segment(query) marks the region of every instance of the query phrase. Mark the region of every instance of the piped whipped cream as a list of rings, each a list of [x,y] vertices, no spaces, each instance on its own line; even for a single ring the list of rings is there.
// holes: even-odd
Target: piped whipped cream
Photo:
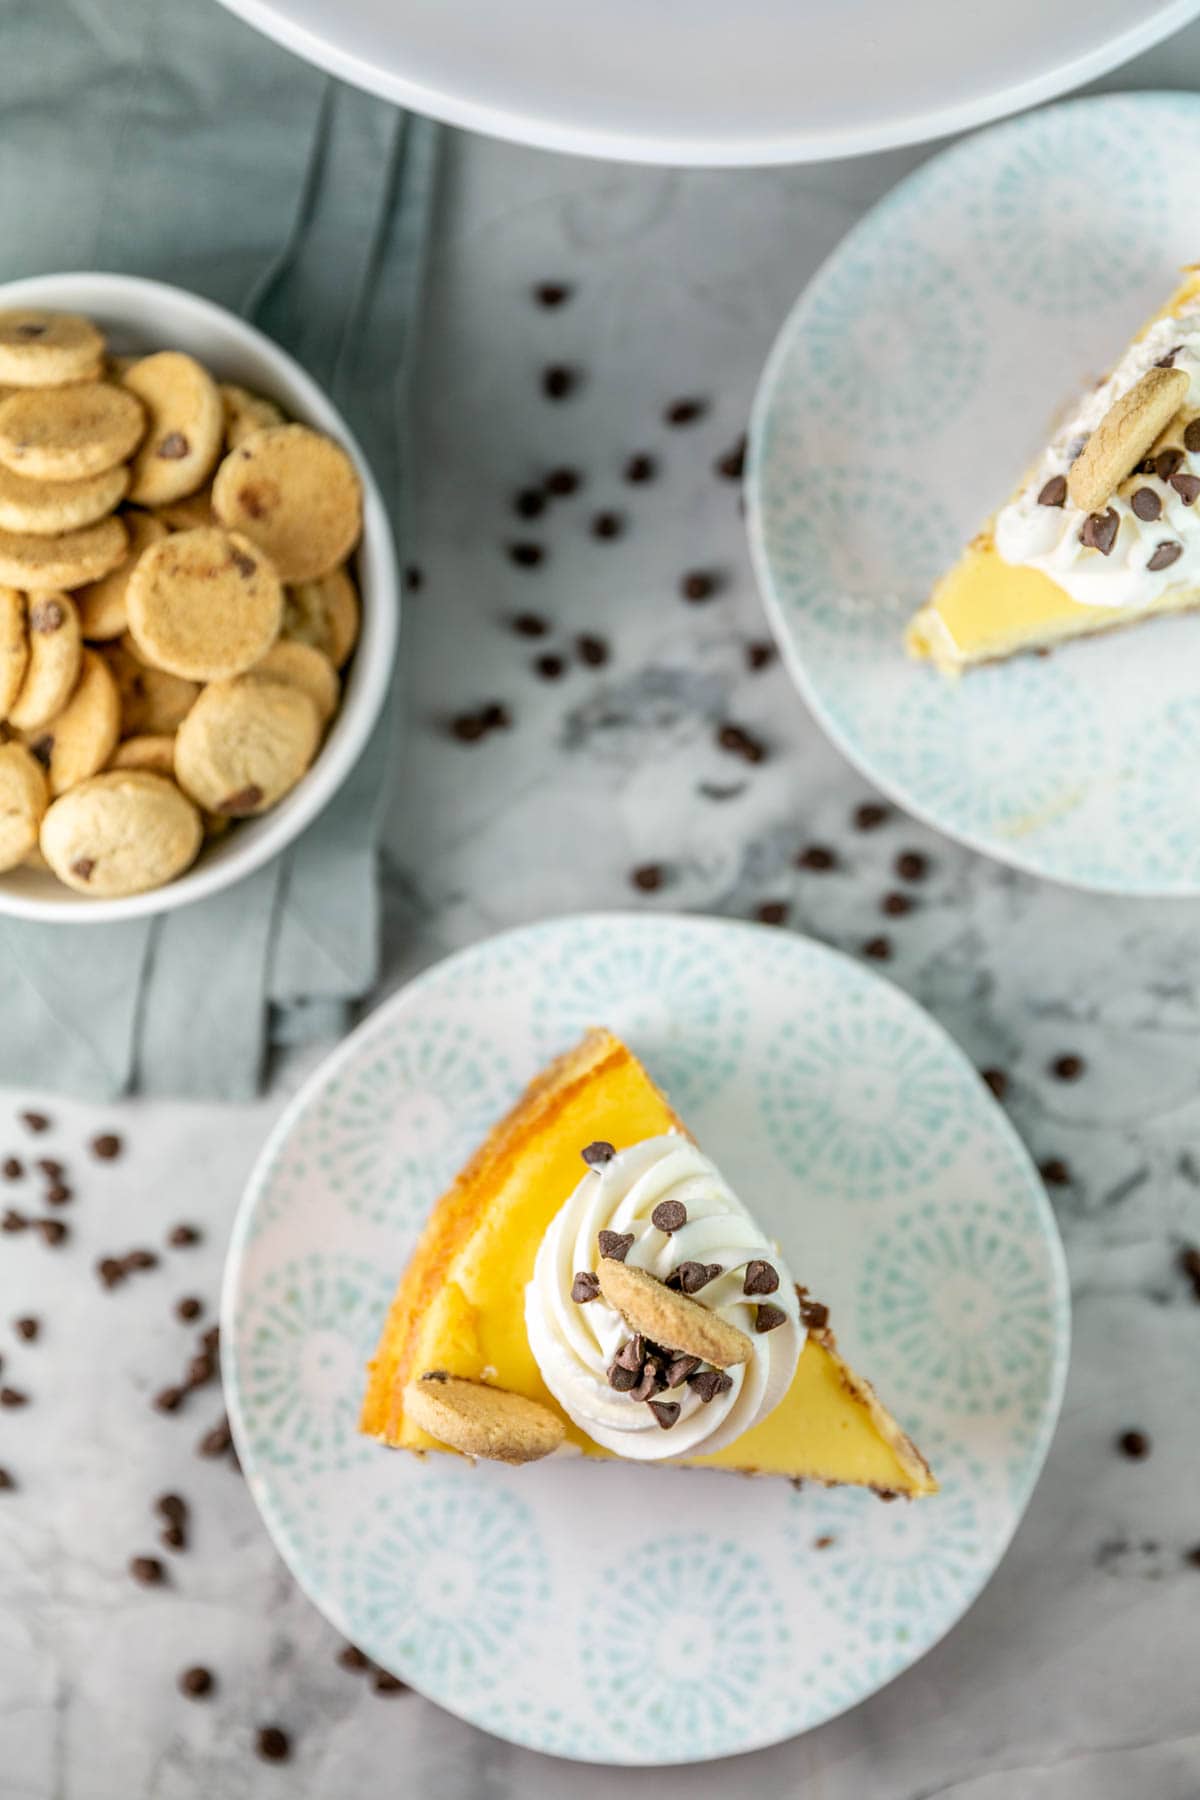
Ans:
[[[526,1294],[526,1327],[545,1384],[575,1424],[595,1442],[628,1460],[659,1461],[714,1452],[733,1441],[772,1412],[790,1385],[806,1336],[793,1279],[779,1254],[714,1166],[686,1137],[675,1133],[637,1143],[588,1171],[543,1236]],[[653,1396],[657,1401],[679,1404],[679,1417],[665,1430],[648,1404],[612,1387],[607,1371],[632,1335],[623,1318],[600,1295],[583,1303],[571,1298],[576,1276],[597,1270],[602,1230],[634,1238],[623,1259],[665,1281],[684,1263],[720,1266],[721,1272],[693,1293],[696,1299],[747,1334],[755,1349],[750,1362],[728,1369],[729,1385],[705,1401],[704,1366],[688,1381]],[[769,1293],[745,1294],[747,1265],[763,1261],[778,1274],[778,1287]],[[666,1202],[679,1202],[687,1220],[669,1233],[653,1223],[651,1215]],[[755,1330],[759,1305],[777,1307],[785,1319],[768,1332]]]
[[[1108,379],[1089,394],[1044,453],[1028,482],[996,517],[993,541],[1005,562],[1038,568],[1080,604],[1138,610],[1172,590],[1200,588],[1200,502],[1188,503],[1171,481],[1156,473],[1135,473],[1123,481],[1105,504],[1116,514],[1116,536],[1108,555],[1080,541],[1087,515],[1067,498],[1060,506],[1039,503],[1039,496],[1056,476],[1065,478],[1083,442],[1099,424],[1113,403],[1162,359],[1173,353],[1171,366],[1186,373],[1191,384],[1181,411],[1186,421],[1200,412],[1200,307],[1193,307],[1176,316],[1160,319],[1126,353]],[[1200,455],[1185,448],[1182,421],[1170,434],[1170,444],[1180,452],[1174,475],[1200,476]],[[1155,513],[1150,499],[1132,500],[1146,490],[1158,500],[1158,513],[1146,519],[1138,512]]]

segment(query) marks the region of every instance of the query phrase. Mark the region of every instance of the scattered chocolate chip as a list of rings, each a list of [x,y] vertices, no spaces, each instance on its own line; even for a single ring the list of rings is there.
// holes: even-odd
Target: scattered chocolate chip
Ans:
[[[543,394],[549,399],[557,401],[569,397],[577,388],[579,381],[578,372],[565,365],[557,364],[548,366],[544,369],[541,382]]]
[[[1039,1164],[1039,1172],[1043,1180],[1048,1186],[1059,1187],[1070,1185],[1072,1178],[1067,1162],[1060,1158],[1050,1158]]]
[[[702,570],[692,570],[684,574],[680,581],[680,592],[685,599],[692,603],[700,603],[712,597],[718,592],[720,584],[718,577],[710,572]]]
[[[571,1299],[578,1304],[586,1304],[596,1299],[600,1291],[598,1277],[592,1271],[579,1271],[574,1276],[571,1291]]]
[[[590,667],[602,667],[608,662],[610,654],[609,647],[605,640],[593,634],[584,633],[577,636],[575,643],[576,652],[581,662]]]
[[[656,892],[663,886],[666,879],[666,873],[662,865],[653,863],[639,866],[632,871],[630,877],[631,884],[642,892]]]
[[[613,1160],[616,1154],[614,1146],[607,1141],[599,1140],[584,1147],[581,1153],[583,1159],[588,1166],[593,1168],[602,1166]]]
[[[887,917],[904,917],[912,911],[915,903],[910,895],[899,891],[890,891],[883,896],[880,905],[880,909]]]
[[[215,1361],[206,1351],[190,1359],[186,1379],[188,1388],[200,1387],[213,1379],[216,1373]]]
[[[1073,1082],[1079,1079],[1085,1071],[1086,1065],[1082,1057],[1074,1053],[1067,1053],[1054,1058],[1050,1065],[1050,1072],[1055,1079],[1066,1082]]]
[[[546,492],[557,498],[569,497],[579,490],[583,477],[576,469],[566,466],[562,466],[550,471],[545,478],[544,484]]]
[[[143,1556],[135,1556],[129,1561],[129,1572],[133,1579],[143,1586],[160,1585],[166,1581],[167,1573],[164,1564],[157,1557]]]
[[[160,1390],[153,1398],[153,1404],[156,1410],[166,1413],[173,1413],[179,1408],[185,1397],[185,1389],[177,1385],[170,1385]]]
[[[1184,1551],[1184,1561],[1193,1568],[1200,1569],[1200,1543]]]
[[[797,855],[795,859],[796,866],[810,872],[830,872],[838,866],[838,857],[835,851],[823,845],[815,844],[804,847]]]
[[[127,1253],[123,1260],[125,1268],[128,1272],[136,1272],[149,1270],[158,1266],[158,1257],[156,1253],[146,1248],[137,1248]]]
[[[1137,518],[1145,522],[1151,522],[1157,519],[1162,511],[1162,503],[1158,493],[1147,487],[1141,487],[1132,494],[1130,501],[1131,508]]]
[[[533,287],[533,297],[538,305],[547,309],[556,309],[567,303],[573,295],[573,289],[565,283],[554,281],[542,281]]]
[[[219,1350],[220,1330],[218,1325],[213,1325],[205,1330],[200,1340],[204,1348],[211,1354],[215,1356]]]
[[[663,414],[665,423],[673,427],[687,426],[699,420],[708,411],[708,401],[698,397],[688,397],[676,400],[668,405]]]
[[[540,678],[546,680],[559,680],[565,672],[566,666],[564,659],[555,653],[545,653],[535,659],[533,667]]]
[[[51,1122],[48,1116],[37,1112],[27,1111],[20,1115],[23,1123],[30,1132],[36,1134],[41,1134],[49,1129]]]
[[[479,716],[482,725],[486,731],[510,728],[512,723],[511,715],[508,709],[503,703],[491,701],[484,706]]]
[[[624,470],[624,479],[631,484],[637,485],[646,483],[654,479],[657,473],[657,463],[653,457],[645,453],[636,453],[627,460]]]
[[[198,1455],[208,1458],[214,1458],[222,1455],[232,1447],[232,1434],[227,1418],[223,1418],[219,1423],[203,1435],[196,1446]]]
[[[534,568],[541,564],[544,558],[543,548],[537,543],[525,540],[511,543],[507,547],[508,558],[517,566],[523,568]]]
[[[634,1240],[633,1233],[621,1234],[605,1228],[598,1233],[598,1244],[601,1257],[617,1261],[624,1262]]]
[[[879,935],[865,941],[861,947],[863,955],[872,960],[883,961],[891,960],[893,949],[890,939],[883,935]]]
[[[352,1672],[365,1672],[371,1668],[370,1660],[357,1646],[347,1643],[338,1653],[337,1661],[342,1668]]]
[[[258,1728],[256,1740],[257,1755],[265,1761],[278,1762],[286,1761],[290,1757],[291,1748],[290,1741],[286,1733],[279,1726],[269,1725]]]
[[[1200,452],[1200,418],[1193,418],[1184,430],[1184,447],[1190,453],[1194,454]]]
[[[764,640],[754,640],[745,646],[745,657],[748,669],[752,672],[759,672],[772,664],[777,659],[777,651],[774,644]]]
[[[407,590],[414,592],[419,591],[423,585],[424,577],[422,569],[416,565],[408,565],[404,572],[404,580]]]
[[[197,1665],[184,1670],[178,1678],[178,1685],[183,1696],[191,1698],[201,1698],[206,1696],[213,1690],[214,1678],[207,1668]]]
[[[614,1391],[620,1393],[630,1393],[639,1384],[641,1369],[627,1369],[615,1360],[607,1368],[607,1380]]]
[[[800,1299],[800,1314],[802,1323],[808,1328],[815,1331],[823,1329],[829,1322],[829,1309],[824,1303],[813,1301],[802,1295]]]
[[[635,1386],[630,1391],[632,1400],[645,1403],[664,1390],[666,1381],[664,1364],[659,1358],[647,1356]]]
[[[753,1259],[746,1266],[743,1283],[743,1293],[749,1296],[764,1296],[776,1292],[779,1286],[779,1276],[777,1271],[769,1262],[759,1259]]]
[[[779,900],[761,902],[756,909],[755,916],[758,922],[768,926],[783,926],[787,921],[790,909],[787,902]]]
[[[1079,533],[1079,541],[1086,548],[1093,549],[1106,556],[1110,554],[1115,543],[1119,527],[1119,517],[1114,508],[1108,506],[1103,513],[1090,513],[1085,519]]]
[[[989,1067],[981,1071],[981,1078],[998,1101],[1003,1101],[1007,1094],[1009,1086],[1009,1077],[1004,1070],[994,1067]]]
[[[678,1402],[669,1402],[650,1400],[649,1408],[661,1428],[669,1429],[676,1423],[680,1415],[681,1407]]]
[[[666,1372],[666,1384],[668,1389],[675,1389],[682,1385],[699,1366],[700,1359],[692,1355],[682,1354],[674,1357],[668,1364]]]
[[[256,784],[248,784],[220,801],[217,810],[222,816],[239,817],[253,813],[263,800],[263,790]]]
[[[736,755],[751,764],[761,763],[766,757],[766,748],[759,740],[741,726],[734,723],[726,723],[719,727],[716,736],[716,742],[720,748],[730,754]]]
[[[180,431],[171,431],[162,438],[155,453],[157,457],[167,460],[181,460],[189,454],[190,445],[186,436]]]
[[[69,1203],[73,1197],[73,1190],[66,1184],[62,1182],[54,1182],[47,1189],[44,1197],[47,1204],[54,1206],[59,1206]]]
[[[522,489],[516,495],[513,503],[514,511],[523,519],[533,519],[539,517],[545,509],[545,498],[541,491],[534,489]]]
[[[0,1406],[9,1409],[19,1409],[29,1404],[29,1396],[23,1391],[4,1385],[0,1390]]]
[[[1196,1299],[1200,1302],[1200,1247],[1186,1243],[1179,1249],[1178,1262],[1180,1270],[1191,1282]]]
[[[44,599],[36,602],[29,609],[29,626],[32,631],[41,634],[50,634],[61,628],[65,621],[66,615],[62,603],[54,599]]]
[[[7,1233],[14,1233],[26,1230],[30,1222],[24,1215],[12,1208],[7,1208],[0,1219],[0,1229]]]
[[[928,859],[922,852],[912,850],[901,852],[895,860],[896,873],[901,879],[912,882],[923,881],[928,873]]]
[[[659,1203],[652,1211],[651,1220],[654,1226],[662,1232],[670,1234],[682,1228],[687,1222],[688,1216],[686,1206],[678,1200],[666,1200]]]
[[[165,1519],[177,1524],[185,1524],[188,1514],[187,1502],[177,1494],[170,1492],[162,1495],[154,1502],[154,1510]]]
[[[5,1491],[15,1491],[17,1485],[14,1478],[7,1469],[0,1467],[0,1492]]]
[[[174,1551],[181,1551],[186,1548],[186,1534],[184,1529],[181,1525],[172,1523],[164,1527],[160,1533],[160,1541],[165,1547]]]
[[[673,1279],[677,1284],[680,1291],[686,1295],[694,1295],[723,1272],[721,1265],[711,1264],[704,1264],[694,1260],[687,1260],[680,1264],[673,1273]]]
[[[96,1272],[103,1285],[110,1290],[114,1288],[124,1281],[126,1272],[123,1263],[118,1259],[110,1256],[101,1259],[96,1266]]]
[[[889,808],[882,803],[874,802],[866,802],[859,805],[855,810],[852,821],[855,828],[862,832],[872,831],[883,825],[889,816]]]
[[[743,433],[734,445],[714,462],[714,471],[720,478],[732,481],[740,481],[743,477],[747,447],[747,438]]]
[[[725,1371],[713,1369],[700,1371],[688,1377],[688,1384],[699,1396],[703,1403],[708,1404],[718,1395],[729,1391],[733,1384],[732,1378]]]
[[[176,1317],[182,1322],[190,1322],[199,1317],[203,1310],[203,1302],[196,1296],[184,1296],[176,1303],[175,1310]]]
[[[37,1168],[51,1181],[58,1181],[63,1179],[65,1173],[63,1164],[55,1158],[42,1158],[37,1161]]]
[[[456,716],[451,722],[450,729],[453,736],[462,743],[471,743],[480,740],[485,734],[486,729],[479,714],[465,713]]]
[[[607,509],[594,515],[590,527],[592,535],[598,539],[610,540],[623,534],[625,522],[622,514]]]
[[[1131,1429],[1123,1432],[1117,1439],[1117,1447],[1122,1455],[1132,1460],[1144,1460],[1151,1454],[1151,1441],[1146,1433],[1137,1429]]]
[[[636,1333],[622,1344],[613,1359],[616,1366],[629,1371],[639,1372],[644,1364],[646,1356],[645,1340],[640,1333]]]
[[[511,623],[512,628],[517,635],[535,640],[548,634],[549,626],[545,619],[535,613],[525,611],[513,616]]]
[[[1049,508],[1062,508],[1067,494],[1067,483],[1064,475],[1056,474],[1047,480],[1038,494],[1038,504]]]
[[[1162,481],[1169,482],[1174,474],[1179,470],[1184,460],[1182,451],[1173,447],[1160,452],[1152,459],[1154,471]]]
[[[1172,566],[1181,556],[1184,550],[1180,542],[1167,540],[1159,543],[1145,566],[1149,572],[1158,572]],[[1200,481],[1197,482],[1197,491],[1200,492]]]
[[[17,1318],[14,1322],[14,1329],[18,1337],[27,1342],[36,1341],[40,1331],[40,1322],[37,1317],[30,1315]]]
[[[24,1175],[24,1166],[18,1158],[10,1156],[4,1160],[0,1173],[6,1181],[13,1181],[22,1179]]]
[[[167,1242],[170,1248],[181,1248],[193,1246],[201,1241],[201,1233],[198,1228],[186,1223],[182,1223],[175,1226],[168,1235]]]
[[[33,1222],[45,1243],[52,1247],[56,1247],[65,1242],[69,1235],[68,1227],[63,1221],[47,1217],[38,1219]]]
[[[373,1675],[372,1688],[375,1693],[381,1695],[395,1695],[411,1691],[405,1683],[385,1669],[376,1668]]]
[[[755,1330],[757,1334],[764,1334],[773,1330],[787,1322],[787,1313],[782,1309],[769,1303],[756,1307]]]
[[[834,1545],[836,1541],[836,1537],[828,1533],[817,1536],[814,1540],[814,1548],[818,1550],[824,1550]]]

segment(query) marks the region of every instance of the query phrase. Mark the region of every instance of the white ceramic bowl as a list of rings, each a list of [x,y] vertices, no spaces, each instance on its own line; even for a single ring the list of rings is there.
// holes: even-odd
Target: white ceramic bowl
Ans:
[[[330,802],[360,754],[386,699],[398,636],[400,602],[395,547],[383,500],[359,446],[331,401],[293,359],[258,330],[215,303],[163,283],[131,276],[82,272],[31,278],[0,285],[0,308],[33,305],[80,312],[94,319],[105,331],[114,350],[141,352],[173,348],[191,353],[220,379],[240,383],[275,400],[287,414],[340,440],[353,457],[364,485],[364,526],[356,564],[362,600],[362,634],[346,674],[341,708],[311,770],[280,804],[261,817],[239,823],[223,837],[205,845],[193,867],[174,882],[149,892],[121,899],[92,899],[69,890],[48,873],[24,867],[0,875],[0,913],[36,920],[88,924],[128,919],[172,910],[215,893],[244,878],[282,850]]]

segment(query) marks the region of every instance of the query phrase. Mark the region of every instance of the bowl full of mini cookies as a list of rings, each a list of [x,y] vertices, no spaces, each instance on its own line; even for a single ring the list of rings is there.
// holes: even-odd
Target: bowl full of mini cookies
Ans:
[[[383,500],[354,438],[326,395],[285,351],[218,304],[151,280],[108,274],[75,274],[0,284],[0,913],[53,921],[96,922],[166,911],[226,888],[277,854],[329,803],[360,754],[387,699],[400,619],[394,543]]]

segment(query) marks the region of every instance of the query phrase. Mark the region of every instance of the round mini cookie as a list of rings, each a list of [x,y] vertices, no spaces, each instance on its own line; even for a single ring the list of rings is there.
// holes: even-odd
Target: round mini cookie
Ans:
[[[23,863],[37,847],[39,831],[48,803],[46,778],[40,764],[23,745],[13,742],[0,744],[0,871],[7,871]]]
[[[0,530],[0,584],[11,585],[32,593],[72,589],[97,580],[118,567],[125,557],[128,539],[123,520],[113,515],[93,525],[51,536]]]
[[[201,691],[199,684],[151,667],[143,661],[131,637],[127,634],[117,642],[104,645],[104,655],[117,682],[121,698],[122,735],[127,737],[173,733],[185,717]]]
[[[247,437],[257,430],[285,423],[284,415],[278,406],[268,399],[236,384],[221,384],[219,391],[222,399],[225,421],[225,444],[228,449],[234,449]]]
[[[123,515],[128,535],[127,554],[119,566],[106,576],[77,590],[73,595],[80,613],[83,637],[88,641],[105,642],[121,636],[127,627],[126,590],[134,567],[144,551],[167,535],[166,527],[151,514],[134,509]]]
[[[360,623],[360,604],[356,588],[347,570],[343,566],[316,581],[299,584],[286,589],[282,636],[309,644],[324,652],[340,671],[356,645]]]
[[[172,532],[216,526],[217,522],[212,506],[212,485],[210,481],[195,493],[180,500],[153,509],[153,516]]]
[[[113,768],[137,769],[154,773],[170,778],[174,778],[174,754],[175,738],[173,733],[152,735],[148,734],[131,737],[118,744],[110,759],[109,766]]]
[[[216,384],[200,364],[182,352],[165,351],[143,358],[124,373],[123,382],[141,401],[149,416],[149,429],[133,464],[130,500],[146,507],[162,506],[196,492],[210,476],[223,446],[224,412]]]
[[[38,536],[54,536],[90,525],[106,517],[120,502],[128,485],[128,470],[120,465],[96,475],[70,481],[49,481],[23,476],[0,464],[0,529]]]
[[[75,382],[92,375],[104,357],[105,339],[96,326],[80,315],[30,308],[11,308],[0,311],[0,382],[16,387],[40,387]]]
[[[47,593],[31,597],[28,607],[29,657],[22,686],[8,710],[7,723],[15,730],[26,732],[38,729],[64,709],[75,687],[82,663],[82,644],[77,609],[64,593]]]
[[[308,694],[316,706],[322,726],[326,725],[337,710],[340,688],[337,674],[329,657],[315,647],[295,641],[279,640],[248,673],[252,678],[279,681],[295,687]]]
[[[131,456],[146,431],[146,414],[139,400],[125,388],[106,382],[82,382],[60,387],[32,389],[11,395],[0,404],[0,463],[18,474],[43,481],[78,481],[114,468]]]
[[[287,424],[255,432],[223,460],[214,479],[213,506],[219,520],[228,530],[241,532],[268,555],[283,581],[293,583],[311,581],[329,573],[348,557],[361,533],[362,491],[357,471],[347,453],[332,440],[304,426]]]
[[[17,589],[2,587],[0,591],[0,722],[5,719],[23,684],[28,665],[30,651],[26,596]]]
[[[176,738],[176,772],[182,789],[207,811],[227,817],[244,817],[268,810],[297,783],[309,767],[319,743],[321,727],[317,707],[305,692],[281,682],[245,676],[207,686],[181,725]]]
[[[24,733],[25,744],[46,770],[51,794],[58,796],[105,768],[117,744],[120,724],[120,702],[117,684],[105,661],[94,651],[84,649],[80,677],[66,706],[39,728]]]
[[[128,896],[162,886],[183,872],[195,858],[203,838],[199,812],[172,782],[158,775],[138,770],[115,770],[96,775],[52,802],[42,822],[39,845],[51,868],[63,883],[84,894],[107,898]]]
[[[244,538],[212,527],[169,535],[143,553],[131,575],[125,598],[130,631],[143,658],[155,667],[186,678],[202,681],[228,678],[247,670],[264,656],[278,636],[282,615],[282,588],[273,568],[256,546]]]

